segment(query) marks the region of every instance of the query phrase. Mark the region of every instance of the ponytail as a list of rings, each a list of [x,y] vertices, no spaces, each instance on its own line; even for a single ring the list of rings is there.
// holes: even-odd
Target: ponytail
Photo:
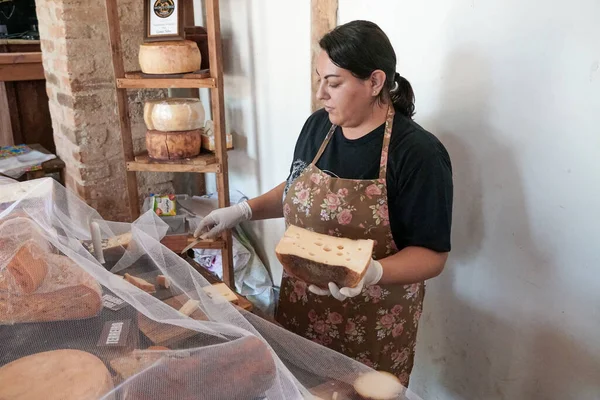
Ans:
[[[413,117],[415,113],[415,103],[414,105],[415,97],[412,87],[409,81],[396,72],[394,76],[394,80],[393,87],[390,91],[390,99],[396,111],[409,118]]]

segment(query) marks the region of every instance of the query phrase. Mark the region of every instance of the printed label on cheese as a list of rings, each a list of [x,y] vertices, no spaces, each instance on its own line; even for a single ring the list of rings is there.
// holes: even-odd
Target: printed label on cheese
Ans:
[[[114,321],[109,321],[105,323],[99,339],[96,346],[105,347],[119,347],[127,345],[127,341],[131,325],[131,320],[118,320]]]

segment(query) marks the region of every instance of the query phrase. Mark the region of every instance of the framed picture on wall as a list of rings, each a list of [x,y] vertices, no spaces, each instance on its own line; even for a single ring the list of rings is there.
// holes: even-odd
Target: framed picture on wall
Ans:
[[[183,18],[184,12],[182,0],[144,0],[144,9],[145,31],[144,42],[174,40],[184,40],[184,34]]]

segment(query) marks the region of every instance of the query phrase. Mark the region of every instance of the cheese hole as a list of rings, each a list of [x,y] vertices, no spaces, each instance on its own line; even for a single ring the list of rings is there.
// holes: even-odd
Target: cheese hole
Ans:
[[[351,261],[351,259],[350,258],[346,258],[346,261]]]
[[[316,242],[315,241],[315,245],[320,246],[324,245],[322,244],[324,243]]]
[[[361,251],[362,251],[362,249],[360,247],[356,250]]]
[[[309,255],[314,257],[316,255],[314,253],[310,252],[309,251]]]
[[[329,246],[325,246],[324,248],[323,246],[323,250],[327,252],[331,251],[332,250]]]
[[[337,256],[343,256],[343,253],[339,252],[338,251]]]
[[[342,245],[338,245],[337,248],[341,250],[345,249],[344,248],[344,246]]]

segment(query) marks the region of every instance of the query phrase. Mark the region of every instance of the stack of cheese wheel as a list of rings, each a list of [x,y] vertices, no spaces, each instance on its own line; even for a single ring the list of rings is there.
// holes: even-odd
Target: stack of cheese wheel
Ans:
[[[175,160],[197,156],[200,152],[202,129],[205,117],[205,111],[199,98],[168,98],[145,102],[144,113],[144,120],[148,130],[146,136],[146,144],[149,157],[158,160]]]
[[[201,65],[201,55],[197,43],[189,40],[183,40],[181,41],[169,41],[145,43],[141,44],[139,54],[139,62],[142,72],[148,74],[175,74],[190,73],[199,70]]]

